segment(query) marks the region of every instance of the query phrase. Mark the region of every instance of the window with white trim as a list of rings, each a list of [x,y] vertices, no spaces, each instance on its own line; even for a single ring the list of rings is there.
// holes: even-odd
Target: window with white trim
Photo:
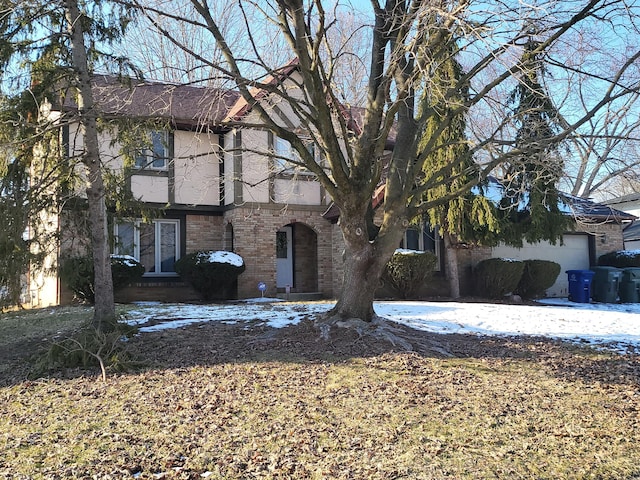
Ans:
[[[275,136],[273,142],[273,150],[275,155],[274,160],[275,169],[277,173],[286,173],[291,174],[295,173],[311,175],[312,173],[304,167],[292,162],[300,163],[301,161],[299,154],[293,148],[290,142],[280,137]],[[316,152],[314,143],[310,141],[305,143],[307,149],[314,159],[316,158]]]
[[[408,227],[401,242],[400,248],[418,251],[428,251],[433,253],[440,259],[441,251],[439,237],[437,230],[437,227],[431,227],[428,222],[422,222],[418,225],[412,225]],[[440,264],[439,261],[436,265],[436,270],[440,270]]]
[[[142,151],[137,153],[135,160],[135,167],[141,169],[166,170],[170,156],[170,150],[169,146],[170,142],[170,133],[167,131],[153,131],[148,134],[150,135],[148,148],[146,148]]]
[[[175,262],[180,258],[180,221],[176,219],[161,219],[146,224],[139,221],[119,223],[114,226],[115,245],[114,253],[121,255],[130,255],[140,262],[145,268],[145,276],[175,275]]]

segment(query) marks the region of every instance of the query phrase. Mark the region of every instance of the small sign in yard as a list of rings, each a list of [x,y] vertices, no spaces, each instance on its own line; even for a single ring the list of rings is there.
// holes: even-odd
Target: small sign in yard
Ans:
[[[262,282],[259,282],[258,284],[258,288],[261,293],[262,297],[264,297],[264,294],[267,289],[267,287],[266,283]]]

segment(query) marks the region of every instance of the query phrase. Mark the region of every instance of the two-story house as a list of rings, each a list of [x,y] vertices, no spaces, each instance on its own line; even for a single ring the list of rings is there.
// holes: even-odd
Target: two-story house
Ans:
[[[174,262],[188,253],[199,250],[226,250],[235,252],[244,259],[246,270],[239,278],[237,292],[239,298],[259,296],[258,284],[266,284],[268,296],[289,292],[335,297],[341,285],[343,243],[336,209],[315,176],[287,161],[295,158],[288,142],[263,129],[257,115],[237,92],[231,90],[135,81],[125,84],[110,76],[95,76],[94,96],[102,117],[140,121],[157,120],[164,126],[145,131],[146,146],[132,153],[133,161],[125,162],[117,134],[106,128],[101,134],[101,159],[105,167],[114,172],[125,172],[126,186],[134,197],[161,213],[151,220],[128,218],[112,222],[113,253],[132,255],[146,267],[142,280],[118,293],[117,299],[123,301],[143,300],[188,301],[198,298],[181,280],[175,271]],[[494,256],[525,258],[559,259],[563,268],[588,268],[596,255],[622,246],[621,217],[608,208],[598,212],[590,205],[587,210],[573,214],[591,219],[559,245],[538,244],[521,249],[499,248],[457,249],[462,282],[468,284],[473,266],[482,259]],[[33,306],[43,306],[69,302],[72,298],[55,273],[57,262],[73,251],[77,233],[66,224],[63,214],[51,218],[61,234],[60,244],[46,271],[31,271],[29,286]],[[409,228],[402,247],[435,252],[440,257],[444,254],[441,241],[430,227],[417,229]],[[274,119],[292,131],[302,134],[289,105],[263,96],[259,99],[268,103]],[[293,62],[272,82],[284,82],[293,96],[301,79]],[[82,149],[82,139],[73,123],[63,132],[70,156]],[[562,297],[567,283],[560,279],[552,294]],[[73,109],[75,105],[68,101],[58,109]],[[440,262],[440,274],[445,275],[444,262]],[[311,154],[319,156],[310,143]]]
[[[237,92],[221,89],[133,81],[123,85],[113,76],[95,76],[94,97],[103,117],[162,121],[166,128],[149,131],[145,149],[134,153],[134,163],[127,169],[126,182],[134,197],[163,213],[149,223],[133,217],[113,224],[113,253],[132,255],[145,266],[145,274],[139,283],[119,294],[122,299],[188,300],[194,297],[175,274],[174,263],[183,255],[198,250],[228,250],[244,258],[246,268],[238,283],[238,297],[259,296],[258,283],[266,283],[268,296],[278,292],[309,293],[331,297],[339,279],[340,236],[336,226],[322,216],[331,202],[313,175],[288,163],[285,159],[293,155],[289,144],[265,130],[249,126],[256,123],[251,110]],[[30,280],[32,302],[36,305],[67,303],[71,298],[55,275],[33,271]],[[101,161],[108,170],[121,171],[125,168],[122,147],[113,131],[104,130],[101,134]],[[72,236],[59,218],[56,224],[62,231],[58,259],[49,263],[50,267],[72,249]],[[82,148],[82,140],[73,124],[63,132],[71,156]],[[296,128],[285,107],[273,106],[276,115],[284,125]],[[71,109],[75,106],[68,101],[61,108]],[[297,75],[294,67],[286,75]]]
[[[636,217],[640,217],[640,193],[633,193],[630,194],[614,198],[607,201],[605,203],[615,208],[636,216]],[[640,250],[640,220],[636,220],[624,229],[624,246],[625,250]]]

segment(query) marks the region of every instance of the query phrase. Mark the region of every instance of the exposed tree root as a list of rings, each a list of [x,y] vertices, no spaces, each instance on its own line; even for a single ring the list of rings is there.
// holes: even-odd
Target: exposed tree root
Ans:
[[[355,331],[361,339],[367,337],[388,343],[394,348],[409,352],[413,351],[424,354],[436,354],[440,356],[449,357],[454,356],[443,343],[432,340],[418,339],[410,334],[412,330],[376,315],[370,323],[357,318],[344,319],[338,316],[324,316],[317,318],[314,322],[314,326],[320,333],[320,338],[325,341],[330,341],[332,336],[337,337],[341,336],[340,329],[346,329]]]

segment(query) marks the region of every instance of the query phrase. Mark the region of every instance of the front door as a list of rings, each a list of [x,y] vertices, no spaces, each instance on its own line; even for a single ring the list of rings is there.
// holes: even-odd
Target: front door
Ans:
[[[285,226],[276,232],[276,284],[277,288],[293,287],[293,259],[292,236],[292,226]]]

